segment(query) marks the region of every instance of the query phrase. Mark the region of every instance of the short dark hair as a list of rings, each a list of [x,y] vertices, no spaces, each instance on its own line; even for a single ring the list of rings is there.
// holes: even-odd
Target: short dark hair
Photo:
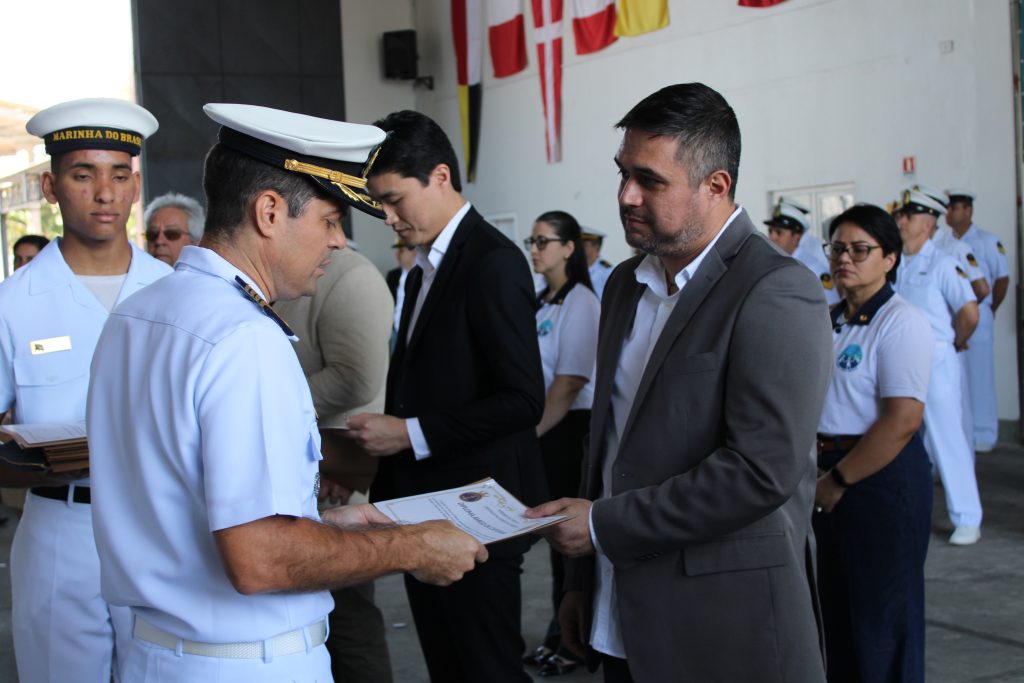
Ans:
[[[42,235],[33,234],[29,234],[21,237],[15,242],[12,248],[12,253],[17,250],[19,246],[26,244],[33,245],[40,251],[48,244],[50,240]]]
[[[741,147],[740,129],[734,111],[721,94],[700,82],[668,86],[648,96],[630,110],[615,126],[620,129],[645,131],[653,136],[670,136],[679,142],[679,161],[688,168],[691,185],[697,186],[717,170],[725,170],[733,180],[729,192],[730,199],[734,199],[739,167]]]
[[[887,282],[896,283],[896,276],[902,253],[903,243],[897,224],[887,211],[877,206],[869,204],[857,204],[832,219],[829,226],[829,235],[830,239],[840,226],[848,223],[856,226],[863,230],[876,240],[881,247],[883,256],[895,254],[895,262],[892,269],[887,274]]]
[[[593,291],[593,286],[590,276],[581,236],[582,230],[577,220],[570,214],[564,211],[555,210],[546,212],[537,217],[535,223],[543,222],[551,226],[556,235],[561,239],[574,243],[575,249],[565,264],[568,281],[574,284],[582,284]]]
[[[205,162],[203,185],[206,198],[207,212],[204,236],[215,240],[232,238],[245,219],[251,203],[258,193],[269,189],[278,192],[288,204],[288,215],[293,218],[302,214],[311,199],[317,198],[342,204],[305,176],[279,169],[217,143],[210,151]]]
[[[968,208],[973,208],[973,199],[970,197],[962,195],[954,195],[950,197],[949,204],[951,207],[954,204],[961,204]]]
[[[462,190],[457,158],[449,138],[435,121],[419,112],[404,110],[390,114],[372,124],[388,132],[388,137],[383,144],[370,172],[370,176],[393,172],[405,177],[415,177],[423,186],[427,185],[430,174],[436,166],[443,163],[449,167],[452,187],[458,192]]]

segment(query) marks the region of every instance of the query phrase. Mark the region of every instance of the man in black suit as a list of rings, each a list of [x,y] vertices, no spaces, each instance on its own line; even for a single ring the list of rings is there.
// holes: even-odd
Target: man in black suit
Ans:
[[[535,428],[543,412],[544,390],[534,319],[532,280],[525,259],[517,247],[482,218],[462,196],[456,157],[447,136],[433,120],[415,112],[404,110],[375,123],[389,133],[368,177],[368,191],[380,204],[398,237],[417,249],[417,264],[407,278],[405,303],[387,380],[386,415],[360,414],[349,419],[350,436],[368,452],[381,458],[377,479],[371,489],[371,500],[384,500],[468,484],[490,476],[528,504],[542,500],[546,489]],[[446,683],[462,681],[530,681],[520,661],[525,647],[520,634],[520,571],[528,541],[520,538],[491,546],[489,559],[448,590],[435,590],[406,575],[406,587],[431,680]]]

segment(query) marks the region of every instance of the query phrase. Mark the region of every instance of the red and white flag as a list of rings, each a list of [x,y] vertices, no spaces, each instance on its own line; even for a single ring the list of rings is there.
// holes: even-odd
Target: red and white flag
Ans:
[[[500,78],[512,75],[526,68],[527,62],[523,0],[488,0],[488,34],[491,58],[495,77]]]
[[[773,6],[785,1],[786,0],[739,0],[739,5],[746,7],[761,8]]]
[[[561,123],[561,93],[563,13],[562,12],[563,0],[531,0],[534,20],[534,34],[538,55],[538,68],[540,73],[545,124],[547,159],[550,164],[561,161],[560,127]]]
[[[616,13],[615,0],[574,0],[574,17],[572,23],[577,54],[581,55],[596,52],[608,46],[617,39],[615,35]]]

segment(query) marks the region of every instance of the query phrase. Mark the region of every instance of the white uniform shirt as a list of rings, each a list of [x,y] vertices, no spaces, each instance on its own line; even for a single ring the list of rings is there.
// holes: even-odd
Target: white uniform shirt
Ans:
[[[594,291],[599,299],[603,296],[603,291],[608,278],[615,267],[611,265],[599,258],[588,269]]]
[[[822,246],[822,242],[816,237],[808,232],[804,232],[799,243],[792,256],[802,263],[818,277],[823,289],[827,304],[831,306],[839,302],[840,298],[831,275],[828,260],[825,256]]]
[[[852,321],[841,323],[833,334],[834,366],[817,432],[830,435],[862,435],[879,419],[883,398],[912,398],[922,402],[926,400],[931,369],[932,335],[928,321],[918,309],[887,286],[863,305]],[[841,320],[841,311],[833,311],[833,321]]]
[[[590,409],[593,401],[593,381],[595,369],[600,303],[595,293],[583,285],[577,283],[562,299],[543,303],[536,314],[538,339],[545,387],[545,392],[549,391],[556,375],[585,376],[589,380],[582,388],[571,405],[569,410]]]
[[[951,256],[937,249],[932,241],[928,240],[917,254],[910,256],[903,254],[898,268],[895,289],[902,297],[920,309],[926,316],[932,328],[935,342],[953,344],[955,337],[953,317],[964,305],[977,300],[965,273]]]
[[[174,273],[118,307],[110,318],[97,347],[87,409],[94,488],[93,511],[104,598],[113,604],[131,606],[136,614],[157,627],[183,638],[206,642],[257,641],[307,625],[326,616],[333,604],[328,592],[242,595],[229,582],[213,537],[215,531],[276,515],[318,519],[316,496],[320,442],[311,395],[295,353],[281,327],[245,295],[234,279],[239,276],[259,292],[254,283],[213,251],[192,245],[183,249]]]
[[[992,282],[987,278],[969,244],[956,238],[950,230],[936,230],[936,232],[932,239],[936,247],[954,257],[963,270],[967,273],[968,279],[971,282],[984,278],[991,287]]]
[[[61,239],[48,243],[30,265],[20,269],[0,285],[0,413],[12,409],[14,423],[77,422],[85,419],[87,391],[93,352],[109,311],[69,268],[59,248]],[[139,290],[171,272],[170,267],[132,245],[130,266],[117,299],[120,303]]]
[[[611,399],[611,414],[605,429],[606,448],[602,468],[602,497],[610,490],[611,471],[631,407],[651,353],[683,289],[693,276],[706,256],[742,209],[738,206],[718,233],[698,256],[675,276],[676,292],[670,295],[665,279],[665,269],[659,257],[648,255],[635,269],[636,281],[646,286],[637,306],[632,328],[625,337],[616,369]],[[596,564],[593,606],[593,619],[590,637],[594,650],[619,658],[625,658],[614,579],[614,566],[601,550],[600,540],[593,525],[592,506],[590,522],[590,533],[596,552]]]
[[[993,234],[980,228],[973,222],[960,240],[969,244],[973,253],[978,260],[978,264],[990,285],[994,286],[995,281],[1001,278],[1009,276],[1009,269],[1004,247],[1000,240]],[[990,294],[985,300],[991,310],[993,298]]]

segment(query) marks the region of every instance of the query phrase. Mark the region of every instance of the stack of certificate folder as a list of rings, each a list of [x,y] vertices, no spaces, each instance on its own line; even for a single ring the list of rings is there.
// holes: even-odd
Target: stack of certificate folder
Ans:
[[[86,469],[89,465],[85,421],[73,423],[17,424],[0,426],[0,459],[13,468],[25,471],[51,472],[56,474]]]

